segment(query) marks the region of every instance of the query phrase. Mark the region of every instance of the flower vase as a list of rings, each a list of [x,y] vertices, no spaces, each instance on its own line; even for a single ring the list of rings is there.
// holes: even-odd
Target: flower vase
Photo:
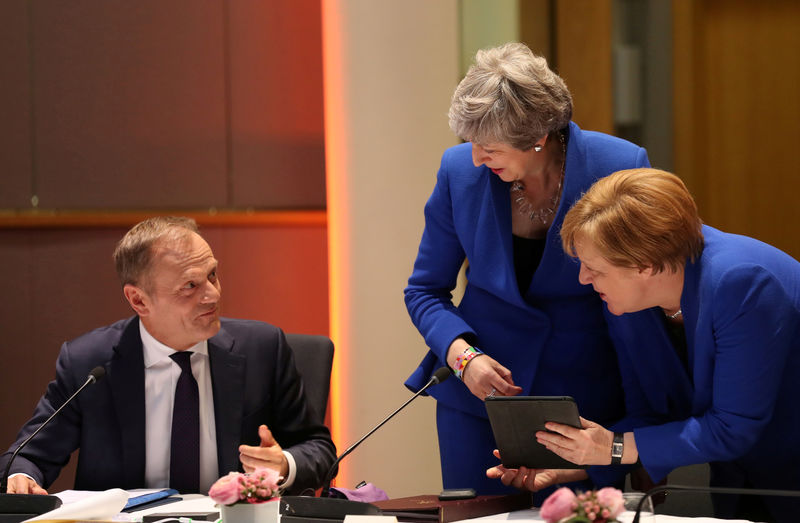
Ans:
[[[279,520],[279,498],[274,498],[268,501],[260,503],[238,503],[231,505],[221,505],[221,517],[222,523],[277,523]]]

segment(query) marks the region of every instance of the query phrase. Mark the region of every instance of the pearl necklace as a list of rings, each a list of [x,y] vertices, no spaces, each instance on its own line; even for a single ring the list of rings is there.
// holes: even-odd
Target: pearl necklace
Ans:
[[[546,225],[550,217],[555,214],[561,195],[563,182],[565,174],[566,148],[565,139],[563,133],[559,132],[558,135],[561,145],[562,155],[562,162],[558,185],[554,194],[549,201],[549,206],[542,208],[534,208],[524,191],[525,185],[520,181],[514,181],[511,186],[510,190],[514,197],[514,201],[517,205],[519,214],[528,215],[530,221],[540,220],[543,225]]]

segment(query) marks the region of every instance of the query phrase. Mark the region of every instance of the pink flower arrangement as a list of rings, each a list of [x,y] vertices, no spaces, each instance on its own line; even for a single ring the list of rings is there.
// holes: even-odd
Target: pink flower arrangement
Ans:
[[[608,523],[617,522],[616,518],[624,509],[624,502],[622,494],[618,489],[607,487],[596,491],[592,491],[576,494],[566,487],[562,487],[549,496],[544,502],[540,511],[541,517],[548,523],[575,523],[579,522],[598,523]]]
[[[216,481],[211,487],[208,494],[211,499],[221,505],[232,505],[238,503],[261,503],[271,500],[278,492],[278,482],[282,479],[276,470],[268,468],[258,468],[250,473],[232,472]]]

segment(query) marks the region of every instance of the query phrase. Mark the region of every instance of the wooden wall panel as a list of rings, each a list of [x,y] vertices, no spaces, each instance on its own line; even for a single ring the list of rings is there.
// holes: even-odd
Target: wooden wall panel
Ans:
[[[30,141],[31,137],[30,116],[28,22],[27,9],[29,3],[25,0],[4,0],[0,5],[0,138],[0,207],[24,207],[29,205],[32,181]]]
[[[553,60],[552,15],[552,0],[526,0],[519,3],[519,27],[520,41],[524,43],[535,53],[545,57],[551,67],[556,65]]]
[[[228,1],[230,17],[231,163],[232,200],[235,206],[267,208],[325,207],[325,183],[322,89],[321,5],[319,0],[294,0],[290,2],[266,2],[262,0]]]
[[[276,0],[211,0],[199,3],[189,0],[127,2],[120,0],[78,0],[70,2],[10,0],[0,5],[0,69],[4,80],[0,88],[0,167],[7,179],[0,194],[0,209],[81,209],[192,208],[323,209],[326,204],[322,99],[321,8],[318,0],[283,2]]]
[[[40,206],[47,208],[129,208],[225,206],[228,202],[226,195],[225,89],[223,5],[221,0],[198,2],[191,0],[145,0],[133,2],[101,0],[78,0],[69,2],[32,2],[33,46],[33,72],[38,192]]]
[[[0,368],[0,397],[5,398],[0,407],[0,448],[3,452],[13,441],[18,430],[29,417],[48,383],[55,376],[55,362],[60,346],[64,341],[129,314],[114,273],[109,254],[119,236],[116,232],[78,230],[67,233],[45,229],[37,231],[0,230],[0,271],[13,277],[9,278],[9,300],[0,300],[0,330],[3,334],[3,343],[0,348],[3,364]],[[55,492],[73,487],[74,461],[68,467],[51,491]]]
[[[224,299],[222,310],[224,315],[265,321],[276,324],[288,332],[327,335],[329,330],[328,315],[327,226],[287,226],[271,228],[236,228],[206,227],[202,229],[220,263]]]
[[[116,278],[111,257],[114,246],[128,228],[44,229],[35,230],[0,229],[0,272],[8,277],[4,288],[6,299],[0,300],[0,331],[4,336],[0,348],[0,398],[0,447],[4,450],[12,442],[17,431],[28,418],[47,384],[54,377],[56,356],[62,343],[92,329],[132,315]],[[325,225],[295,226],[253,226],[237,227],[206,226],[201,228],[220,262],[220,274],[223,290],[222,313],[226,316],[263,320],[275,324],[290,332],[328,334],[327,249]],[[74,463],[62,473],[52,491],[71,488],[74,475]]]
[[[796,202],[800,186],[800,165],[794,155],[800,140],[800,47],[800,3],[789,1],[750,2],[746,0],[706,0],[694,2],[683,0],[674,3],[675,37],[675,155],[678,174],[684,177],[695,195],[704,221],[725,230],[753,236],[781,248],[800,258],[800,207]]]
[[[612,10],[611,0],[572,0],[568,2],[556,2],[556,70],[565,81],[573,96],[574,111],[573,118],[583,129],[604,132],[613,134],[612,61],[611,43],[612,29]]]

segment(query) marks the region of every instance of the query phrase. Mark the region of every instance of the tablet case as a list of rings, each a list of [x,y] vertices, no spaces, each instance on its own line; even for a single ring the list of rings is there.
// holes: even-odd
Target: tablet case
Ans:
[[[499,449],[503,464],[507,468],[518,468],[522,466],[533,469],[578,469],[587,467],[574,464],[560,457],[537,442],[535,435],[536,431],[545,430],[544,425],[547,420],[581,428],[577,406],[570,396],[500,396],[485,398],[485,404],[497,447]]]

